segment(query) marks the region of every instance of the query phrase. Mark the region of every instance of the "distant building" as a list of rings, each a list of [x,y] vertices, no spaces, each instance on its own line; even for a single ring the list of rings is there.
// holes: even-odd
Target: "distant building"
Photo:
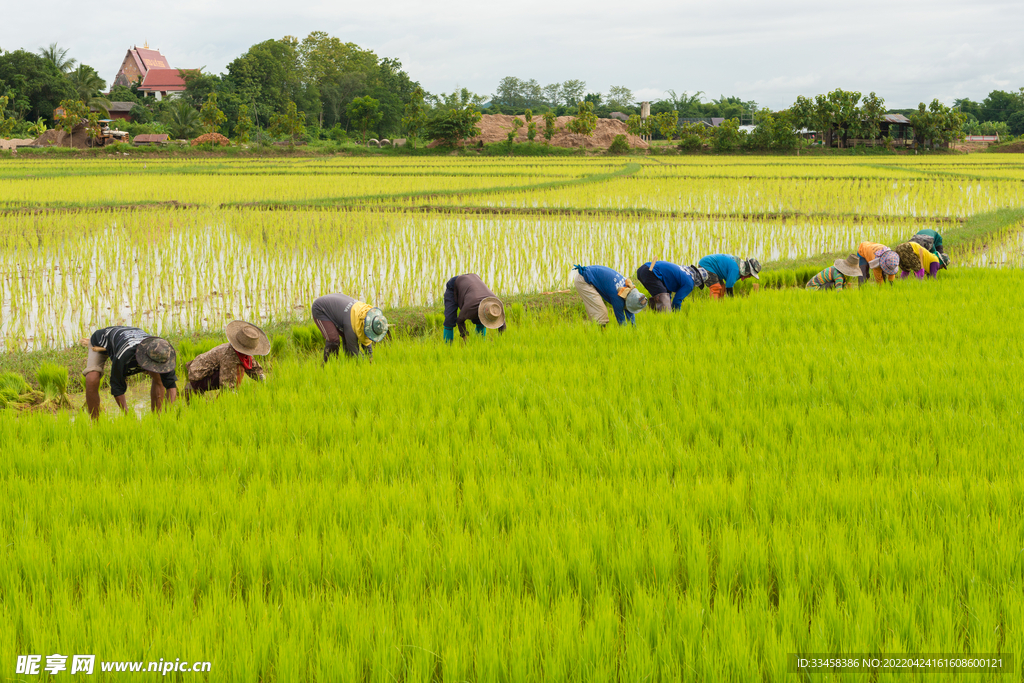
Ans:
[[[140,92],[153,95],[159,100],[185,90],[185,84],[179,69],[171,66],[168,59],[157,50],[149,48],[148,44],[141,48],[135,46],[129,49],[112,84],[128,87],[141,80]]]
[[[171,68],[169,61],[157,50],[149,49],[148,44],[141,48],[135,46],[128,50],[120,68],[115,76],[113,84],[128,87],[140,79],[144,79],[150,69],[167,69]]]
[[[907,117],[901,114],[885,114],[880,122],[879,131],[880,137],[889,136],[895,140],[907,140],[912,138],[911,123]]]
[[[141,93],[154,95],[159,100],[184,91],[186,87],[182,73],[193,70],[182,70],[170,68],[153,68],[148,71],[142,83],[138,88]]]
[[[136,104],[133,102],[110,102],[110,106],[108,109],[109,116],[111,120],[130,120],[130,110]],[[102,113],[101,110],[96,107],[92,107],[89,109],[93,112],[98,112]]]

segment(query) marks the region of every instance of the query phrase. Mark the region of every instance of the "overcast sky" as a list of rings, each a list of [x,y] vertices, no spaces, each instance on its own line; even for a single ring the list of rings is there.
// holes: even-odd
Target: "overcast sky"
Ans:
[[[590,92],[606,92],[611,85],[626,85],[641,99],[662,99],[666,90],[704,92],[707,98],[735,95],[775,109],[789,106],[798,95],[812,95],[838,88],[878,93],[891,108],[912,107],[936,97],[947,103],[960,96],[980,100],[992,89],[1015,90],[1024,85],[1024,41],[1018,32],[1024,23],[1024,2],[987,0],[811,1],[799,0],[714,2],[687,0],[581,0],[505,2],[390,0],[357,3],[233,0],[114,5],[108,9],[66,0],[50,0],[44,10],[30,2],[6,3],[0,34],[0,48],[35,50],[54,41],[71,49],[71,55],[96,68],[109,85],[129,46],[146,43],[161,50],[175,68],[202,67],[217,74],[252,44],[269,39],[321,30],[386,56],[399,58],[410,76],[434,94],[463,86],[485,95],[493,92],[500,78],[511,75],[545,84],[576,78],[586,81]],[[118,17],[103,21],[96,15],[109,13]]]

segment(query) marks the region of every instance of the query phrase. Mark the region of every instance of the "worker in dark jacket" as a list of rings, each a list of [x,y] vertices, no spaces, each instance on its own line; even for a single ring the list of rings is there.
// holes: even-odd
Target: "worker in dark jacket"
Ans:
[[[922,229],[913,236],[910,241],[918,243],[926,249],[938,257],[939,254],[945,254],[942,235],[933,229]]]
[[[715,254],[701,258],[698,265],[706,269],[710,276],[709,281],[711,296],[715,299],[720,299],[727,294],[730,298],[735,295],[733,289],[737,281],[753,277],[758,280],[761,266],[758,260],[753,258],[741,259],[733,255],[721,254]]]
[[[387,335],[388,323],[380,309],[338,292],[318,297],[312,304],[312,316],[325,341],[323,360],[325,364],[331,355],[337,355],[343,342],[346,355],[355,357],[362,353],[372,358],[372,344],[380,341]]]
[[[574,285],[583,300],[589,317],[603,327],[609,323],[605,302],[612,305],[614,316],[621,326],[627,321],[635,325],[635,314],[646,306],[647,300],[628,278],[609,267],[597,265],[585,267],[575,264],[573,276]]]
[[[454,329],[457,325],[463,340],[468,336],[466,328],[466,321],[474,323],[476,332],[481,335],[486,335],[486,329],[495,329],[500,333],[506,330],[503,304],[486,285],[478,275],[470,273],[453,277],[447,282],[444,297],[445,312],[443,338],[445,342],[450,343],[454,340]]]
[[[638,280],[646,287],[650,295],[649,304],[653,312],[666,312],[680,309],[682,301],[696,288],[703,288],[707,277],[707,270],[698,266],[681,266],[665,261],[657,261],[643,264],[637,271]]]
[[[173,403],[177,398],[176,355],[170,343],[161,338],[152,336],[137,327],[113,326],[95,331],[86,343],[89,348],[86,366],[84,370],[87,409],[93,419],[99,418],[100,408],[99,387],[107,360],[111,360],[110,390],[121,410],[127,412],[129,407],[125,396],[127,389],[127,377],[143,372],[149,373],[151,380],[151,408],[153,412],[160,412],[165,396],[168,403]]]

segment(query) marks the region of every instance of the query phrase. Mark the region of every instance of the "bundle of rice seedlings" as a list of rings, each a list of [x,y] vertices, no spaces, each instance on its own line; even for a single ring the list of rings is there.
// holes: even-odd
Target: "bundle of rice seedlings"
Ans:
[[[43,390],[45,398],[45,406],[54,410],[71,408],[71,404],[67,394],[68,376],[68,371],[67,367],[50,363],[43,363],[38,369],[36,375],[37,381]]]
[[[20,374],[12,372],[0,373],[0,408],[10,407],[19,409],[36,405],[42,403],[45,397],[42,393],[32,389]]]

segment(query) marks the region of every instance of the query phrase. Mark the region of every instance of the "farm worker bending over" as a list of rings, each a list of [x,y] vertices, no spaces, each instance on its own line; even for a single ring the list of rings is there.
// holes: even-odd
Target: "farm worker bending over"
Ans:
[[[589,317],[603,327],[609,323],[605,302],[611,304],[617,322],[622,326],[627,320],[635,326],[635,314],[646,306],[647,300],[628,278],[609,267],[597,265],[585,267],[574,264],[573,282],[583,301]]]
[[[228,341],[196,357],[185,366],[188,380],[184,390],[185,399],[189,399],[191,392],[200,393],[223,388],[237,388],[245,375],[256,381],[263,381],[265,377],[261,365],[252,357],[256,355],[262,356],[269,353],[271,345],[265,333],[260,329],[244,321],[233,321],[226,326],[225,331]]]
[[[918,243],[937,257],[941,254],[945,254],[943,247],[943,239],[940,233],[932,229],[925,229],[918,231],[909,241]]]
[[[814,276],[807,283],[806,288],[810,290],[827,290],[834,289],[841,290],[853,287],[853,283],[860,274],[857,255],[852,255],[845,259],[839,259],[835,261],[833,266],[828,267]]]
[[[470,273],[453,277],[447,282],[444,297],[445,312],[443,338],[446,343],[451,343],[454,338],[454,327],[458,326],[462,339],[467,338],[466,321],[473,322],[477,333],[486,336],[486,329],[493,329],[503,333],[506,328],[503,304],[485,284],[478,275]]]
[[[895,278],[895,274],[900,270],[900,259],[898,254],[884,245],[868,242],[861,242],[858,248],[859,265],[861,273],[859,279],[861,285],[868,280],[869,272],[873,273],[875,280],[880,284],[887,280],[891,283]]]
[[[97,419],[100,412],[99,386],[107,360],[111,359],[110,391],[117,403],[125,413],[129,409],[125,395],[127,388],[127,377],[143,372],[149,373],[151,380],[151,408],[154,413],[161,410],[165,396],[169,403],[173,403],[177,396],[175,367],[176,363],[176,354],[170,343],[161,338],[151,336],[146,332],[136,327],[112,326],[95,331],[88,340],[89,351],[84,371],[87,409],[92,419]]]
[[[339,292],[318,297],[312,304],[312,316],[325,341],[323,360],[325,364],[331,355],[338,355],[342,341],[347,356],[358,356],[361,352],[369,356],[372,363],[372,345],[385,337],[388,331],[388,323],[381,310]]]
[[[751,277],[758,279],[761,266],[758,260],[753,258],[742,260],[735,256],[724,254],[716,254],[703,257],[697,264],[708,272],[711,277],[709,282],[711,296],[716,299],[721,299],[726,293],[730,297],[734,296],[733,289],[737,281]]]
[[[666,312],[670,310],[679,310],[682,302],[696,287],[703,288],[707,277],[707,272],[704,268],[691,266],[681,266],[665,261],[657,261],[643,264],[637,271],[638,280],[645,286],[651,296],[649,301],[651,310],[655,312]]]
[[[950,260],[948,256],[944,253],[940,253],[936,254],[930,251],[918,242],[907,243],[921,263],[921,269],[914,272],[918,279],[923,279],[926,275],[935,279],[940,268],[947,268]],[[905,270],[902,274],[903,279],[911,273]]]

